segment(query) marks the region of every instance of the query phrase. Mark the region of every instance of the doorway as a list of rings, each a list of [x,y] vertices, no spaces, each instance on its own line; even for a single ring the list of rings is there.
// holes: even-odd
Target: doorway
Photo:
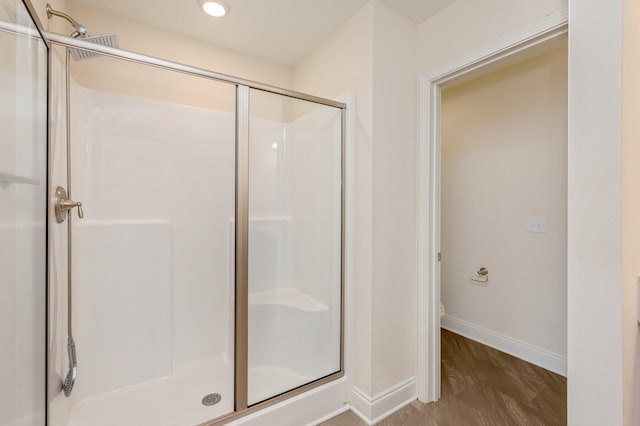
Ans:
[[[469,418],[491,418],[495,423],[505,419],[516,424],[526,418],[533,423],[566,424],[566,374],[567,332],[567,66],[568,51],[566,38],[560,38],[539,48],[516,55],[504,67],[472,79],[444,86],[441,98],[441,196],[440,200],[441,300],[445,311],[441,319],[441,398],[436,405],[458,405],[467,409]],[[484,402],[476,403],[481,394]]]
[[[462,83],[447,85],[442,89],[441,152],[441,298],[446,312],[441,322],[444,328],[494,347],[560,374],[566,375],[567,144],[567,40],[563,38],[530,52],[524,52],[503,68]]]
[[[421,125],[419,151],[419,260],[418,278],[419,282],[419,348],[418,383],[417,388],[418,398],[423,402],[437,401],[440,397],[440,349],[440,332],[441,268],[439,256],[446,258],[447,252],[441,253],[441,196],[442,114],[442,92],[450,85],[461,84],[522,61],[523,56],[531,57],[549,50],[549,46],[562,41],[568,29],[566,12],[547,17],[536,24],[504,38],[446,66],[423,75],[421,81]],[[477,273],[483,265],[478,264],[470,271],[464,271],[466,275],[483,280]],[[543,219],[543,214],[527,213],[524,217],[525,233],[529,217]],[[513,338],[512,342],[521,339]]]

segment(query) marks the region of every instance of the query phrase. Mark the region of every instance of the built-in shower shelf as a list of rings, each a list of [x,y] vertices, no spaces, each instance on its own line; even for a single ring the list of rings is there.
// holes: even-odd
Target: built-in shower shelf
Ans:
[[[39,181],[34,179],[22,176],[4,173],[0,171],[0,184],[8,184],[13,183],[18,184],[22,184],[39,185],[40,183]]]
[[[283,288],[279,289],[252,293],[249,294],[249,305],[278,305],[307,311],[316,312],[328,310],[328,306],[320,302],[306,294],[294,288]]]

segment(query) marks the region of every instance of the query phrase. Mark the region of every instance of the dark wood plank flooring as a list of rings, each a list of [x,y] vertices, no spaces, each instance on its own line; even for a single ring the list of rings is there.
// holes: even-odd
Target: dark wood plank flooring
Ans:
[[[566,425],[566,378],[514,357],[448,331],[442,329],[442,387],[441,398],[437,403],[425,404],[415,401],[379,423],[384,426],[425,425],[452,426],[491,426]],[[324,422],[321,426],[365,426],[364,422],[350,411]]]

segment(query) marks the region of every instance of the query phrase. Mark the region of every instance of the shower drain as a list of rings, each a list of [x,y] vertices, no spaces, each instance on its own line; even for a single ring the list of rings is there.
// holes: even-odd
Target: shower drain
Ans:
[[[216,404],[220,402],[222,398],[220,394],[216,393],[210,393],[212,394],[205,395],[202,400],[202,404],[205,406],[211,406]]]

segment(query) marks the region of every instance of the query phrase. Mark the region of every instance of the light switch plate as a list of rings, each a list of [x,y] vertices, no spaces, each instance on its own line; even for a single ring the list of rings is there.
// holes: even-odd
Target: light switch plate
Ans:
[[[546,233],[546,225],[544,217],[534,216],[528,216],[527,231],[533,233]]]

